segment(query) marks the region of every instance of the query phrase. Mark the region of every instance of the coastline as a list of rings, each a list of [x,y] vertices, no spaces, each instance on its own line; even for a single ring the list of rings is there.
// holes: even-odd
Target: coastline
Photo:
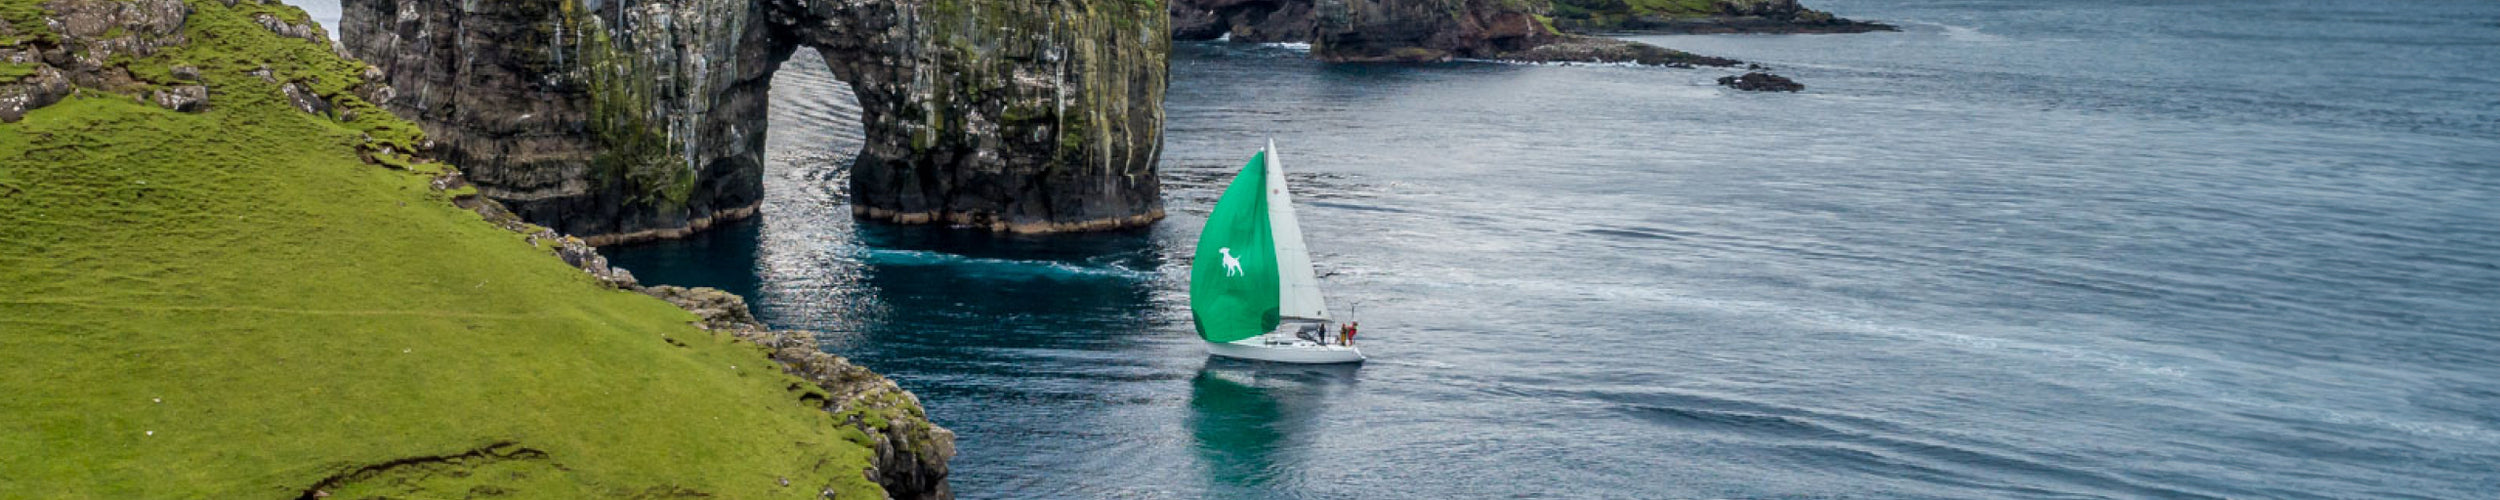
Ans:
[[[1619,23],[1600,25],[1557,21],[1558,25],[1565,26],[1567,30],[1607,36],[1653,35],[1761,34],[1766,35],[1791,35],[1852,34],[1901,31],[1898,27],[1887,23],[1839,19],[1823,22],[1802,22],[1754,17],[1708,17],[1702,18],[1652,19],[1634,19]]]

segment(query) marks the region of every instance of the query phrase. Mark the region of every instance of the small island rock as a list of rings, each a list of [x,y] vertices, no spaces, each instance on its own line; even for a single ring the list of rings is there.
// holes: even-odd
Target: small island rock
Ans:
[[[1750,72],[1743,75],[1721,77],[1716,81],[1721,85],[1745,91],[1760,91],[1793,92],[1801,91],[1804,86],[1788,78],[1764,72]]]

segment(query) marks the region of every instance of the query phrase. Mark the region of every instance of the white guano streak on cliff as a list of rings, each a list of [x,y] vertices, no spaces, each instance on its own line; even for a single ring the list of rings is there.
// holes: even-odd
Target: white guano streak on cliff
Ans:
[[[462,55],[462,66],[455,74],[472,74],[473,68],[474,53],[469,49],[469,40],[466,36],[467,28],[467,23],[459,23],[455,41],[456,50]],[[473,0],[463,0],[462,9],[464,13],[474,11]]]
[[[565,15],[555,19],[552,31],[552,39],[548,49],[555,59],[555,67],[562,68],[566,66],[564,43],[564,27],[570,15],[568,11]]]

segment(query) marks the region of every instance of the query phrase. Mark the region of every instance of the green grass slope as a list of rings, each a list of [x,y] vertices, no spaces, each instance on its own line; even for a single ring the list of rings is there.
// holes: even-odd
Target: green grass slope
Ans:
[[[252,11],[278,11],[300,20],[292,7],[196,0],[185,31],[190,43],[149,57],[121,60],[139,79],[171,84],[169,67],[195,65],[212,92],[207,112],[182,114],[119,95],[92,91],[0,126],[0,498],[294,498],[321,489],[333,498],[640,497],[807,498],[831,488],[843,499],[881,496],[861,472],[869,460],[862,436],[796,399],[811,388],[782,373],[756,348],[688,325],[695,317],[653,298],[611,289],[430,189],[426,165],[411,165],[376,146],[415,140],[415,128],[346,95],[361,67],[311,42],[277,36],[250,21]],[[265,65],[282,81],[306,82],[357,114],[353,122],[295,110],[272,83],[246,73]],[[9,23],[42,12],[29,0],[0,0]]]

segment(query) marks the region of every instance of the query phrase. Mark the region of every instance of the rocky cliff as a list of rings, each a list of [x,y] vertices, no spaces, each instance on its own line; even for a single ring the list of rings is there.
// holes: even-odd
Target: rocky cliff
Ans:
[[[857,94],[867,141],[851,174],[850,194],[858,216],[907,223],[943,223],[1021,232],[1084,230],[1144,224],[1162,216],[1155,165],[1160,149],[1170,27],[1160,5],[1132,0],[663,0],[653,1],[553,0],[486,2],[447,0],[345,0],[341,35],[349,51],[374,63],[399,93],[387,104],[432,131],[437,155],[464,166],[483,193],[507,204],[524,219],[603,243],[684,234],[720,220],[748,216],[761,198],[767,93],[771,76],[794,50],[815,49]]]

